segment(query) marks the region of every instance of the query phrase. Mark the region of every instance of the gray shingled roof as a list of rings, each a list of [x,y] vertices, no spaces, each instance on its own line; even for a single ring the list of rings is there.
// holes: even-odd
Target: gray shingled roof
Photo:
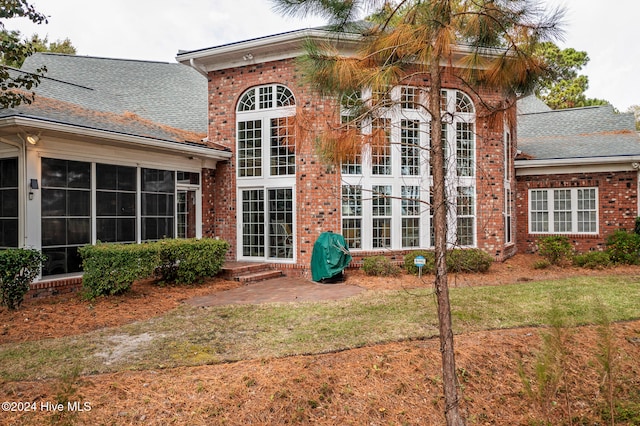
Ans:
[[[207,127],[207,79],[190,67],[175,63],[115,59],[45,53],[37,53],[27,58],[21,69],[30,73],[44,64],[47,68],[46,77],[36,90],[37,95],[72,103],[91,110],[121,114],[130,112],[157,123],[195,132],[206,133]]]
[[[640,138],[635,130],[635,121],[632,113],[616,113],[611,105],[557,110],[542,111],[528,108],[536,103],[531,101],[521,108],[519,103],[519,111],[535,111],[518,115],[518,149],[523,153],[525,158],[541,160],[552,159],[572,159],[593,157],[640,156]]]

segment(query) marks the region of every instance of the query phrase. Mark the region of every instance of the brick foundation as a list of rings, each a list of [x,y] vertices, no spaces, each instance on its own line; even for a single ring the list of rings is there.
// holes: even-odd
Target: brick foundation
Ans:
[[[79,277],[74,277],[51,280],[45,280],[32,283],[29,291],[25,297],[26,299],[43,298],[73,293],[80,291],[82,287],[82,277],[78,276]]]

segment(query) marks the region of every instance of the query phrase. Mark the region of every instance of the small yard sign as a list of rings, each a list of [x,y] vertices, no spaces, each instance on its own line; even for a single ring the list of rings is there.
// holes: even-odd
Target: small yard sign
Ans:
[[[419,274],[417,275],[420,277],[422,272],[422,268],[425,266],[426,262],[425,256],[419,255],[415,257],[414,261],[414,265],[418,267]]]

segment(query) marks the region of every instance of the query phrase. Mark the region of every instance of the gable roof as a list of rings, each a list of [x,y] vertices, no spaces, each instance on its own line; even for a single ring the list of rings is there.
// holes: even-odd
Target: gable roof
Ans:
[[[532,111],[518,114],[518,149],[522,154],[520,160],[572,160],[640,156],[640,138],[635,129],[635,121],[632,113],[616,113],[612,106],[608,105],[558,110],[553,110],[535,107],[536,102],[529,100],[519,106],[519,111]]]

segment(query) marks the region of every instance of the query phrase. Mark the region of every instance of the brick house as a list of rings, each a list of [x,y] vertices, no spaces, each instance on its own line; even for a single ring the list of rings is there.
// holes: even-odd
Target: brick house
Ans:
[[[208,78],[208,138],[231,151],[234,157],[203,178],[206,185],[217,189],[204,196],[206,233],[220,236],[232,244],[231,259],[272,262],[285,269],[303,270],[308,268],[315,240],[324,231],[343,233],[356,260],[377,252],[399,259],[409,250],[432,247],[429,201],[430,174],[427,155],[429,116],[404,99],[424,96],[425,80],[392,90],[390,95],[394,105],[384,117],[389,144],[376,152],[365,149],[358,160],[340,167],[327,166],[315,152],[313,138],[333,123],[340,123],[340,105],[334,100],[321,97],[305,84],[296,64],[296,58],[303,53],[303,42],[309,38],[321,42],[329,40],[329,33],[322,30],[303,30],[199,50],[179,53],[176,60],[197,70]],[[505,119],[490,119],[485,116],[479,97],[491,102],[507,101],[483,88],[477,94],[464,90],[452,69],[444,76],[445,109],[451,119],[444,127],[450,156],[448,170],[451,209],[450,242],[461,247],[480,247],[500,261],[516,252],[511,200],[515,187],[513,156],[515,152],[514,125]],[[340,38],[339,49],[347,53],[355,48],[358,38],[347,36]],[[304,123],[308,133],[286,125],[287,120]]]
[[[36,53],[17,72],[28,72],[44,64],[49,72],[37,90],[36,103],[0,112],[0,247],[39,248],[51,258],[43,270],[42,282],[77,275],[81,268],[76,247],[98,241],[141,242],[166,237],[221,237],[232,245],[227,259],[269,263],[287,273],[307,276],[314,243],[323,231],[343,233],[356,263],[371,254],[383,254],[399,261],[410,250],[433,247],[429,203],[429,117],[410,101],[423,99],[426,80],[391,89],[393,105],[376,125],[388,135],[385,146],[365,149],[351,162],[331,167],[316,152],[314,138],[348,113],[336,100],[321,97],[306,84],[295,62],[308,38],[324,41],[331,34],[322,30],[302,30],[177,54],[178,64]],[[620,227],[631,229],[638,213],[638,171],[640,143],[631,115],[615,114],[609,106],[553,112],[529,97],[520,102],[517,130],[514,113],[488,117],[481,101],[496,103],[513,101],[481,88],[476,94],[461,86],[452,67],[443,77],[444,110],[449,118],[442,126],[447,143],[451,246],[481,248],[498,260],[533,250],[538,236],[560,233],[570,235],[579,250],[601,247],[607,234]],[[357,48],[357,37],[342,36],[339,47],[347,53]]]
[[[517,245],[520,252],[535,252],[537,239],[546,235],[560,234],[569,236],[575,248],[580,252],[602,249],[607,236],[618,229],[633,230],[639,210],[638,192],[640,163],[640,138],[635,129],[633,113],[619,114],[610,105],[560,110],[551,110],[533,96],[520,101],[518,121],[518,155],[515,162],[517,181],[516,212],[517,222]]]

